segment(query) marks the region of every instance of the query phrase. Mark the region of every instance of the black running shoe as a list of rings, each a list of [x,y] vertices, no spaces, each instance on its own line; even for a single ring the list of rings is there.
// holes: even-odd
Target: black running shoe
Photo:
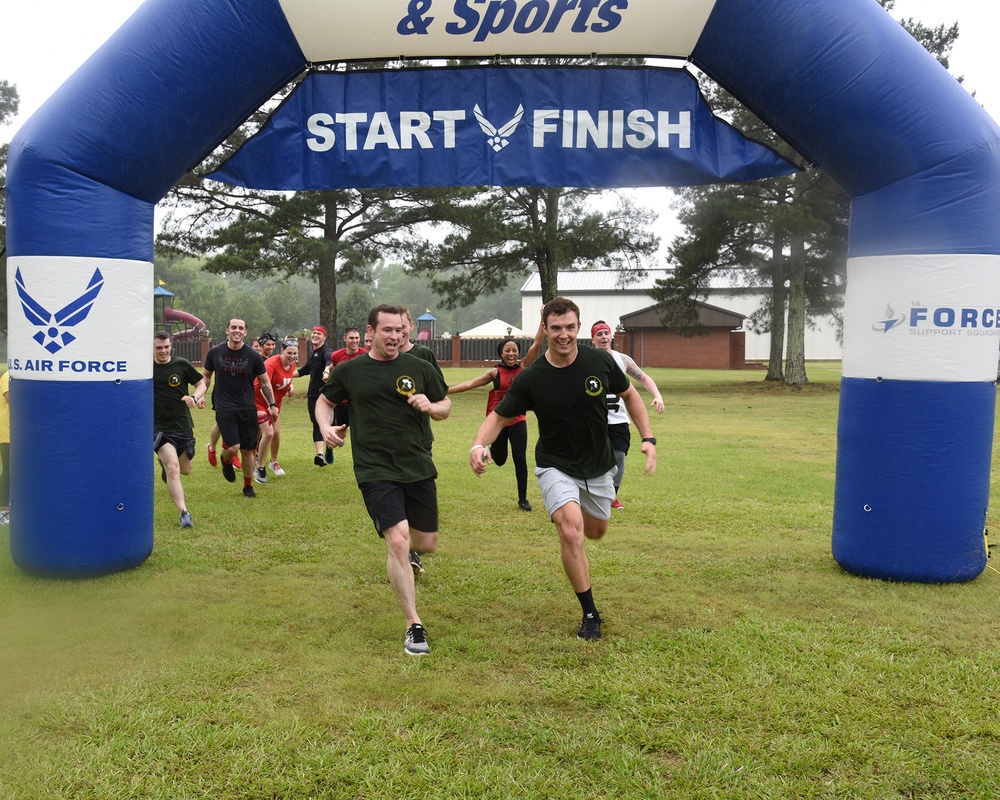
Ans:
[[[267,484],[268,481],[266,473],[266,469],[263,467],[254,468],[254,473],[253,477],[254,481],[260,484]]]
[[[229,482],[235,482],[236,478],[234,466],[232,461],[226,461],[225,459],[221,459],[222,465],[222,472],[225,478]]]
[[[256,498],[256,494],[254,490],[252,485],[246,485],[243,489],[243,497],[251,499]]]
[[[598,613],[592,613],[584,615],[578,633],[578,638],[583,640],[592,641],[596,641],[601,639],[601,627],[602,621]]]
[[[333,449],[328,446],[325,450],[325,463],[328,465],[333,465],[335,458]]]
[[[409,655],[420,656],[429,654],[429,647],[426,636],[426,632],[422,625],[417,622],[410,626],[406,632],[404,647],[405,652]]]
[[[410,562],[414,575],[424,574],[424,571],[419,552],[415,550],[410,550],[409,552]]]
[[[314,464],[321,467],[326,466],[327,462],[322,454],[316,454],[314,458]]]
[[[520,510],[528,512],[532,511],[532,507],[530,503],[525,499],[523,499],[518,501],[518,506]]]

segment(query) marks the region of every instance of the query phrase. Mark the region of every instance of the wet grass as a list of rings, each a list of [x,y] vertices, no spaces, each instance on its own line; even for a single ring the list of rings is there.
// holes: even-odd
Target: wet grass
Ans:
[[[533,513],[518,512],[510,465],[475,479],[465,458],[485,405],[485,391],[456,395],[452,419],[435,425],[443,542],[418,586],[418,602],[430,634],[432,656],[415,660],[402,654],[402,620],[384,576],[384,547],[372,531],[351,473],[350,444],[331,467],[314,467],[303,398],[287,405],[281,460],[288,474],[258,489],[258,501],[245,501],[201,456],[185,485],[196,528],[183,532],[162,483],[156,486],[156,547],[149,561],[133,571],[90,581],[47,581],[25,575],[11,563],[4,539],[0,564],[0,798],[800,798],[985,798],[995,796],[995,756],[1000,728],[991,689],[998,663],[995,610],[1000,576],[990,570],[969,584],[940,586],[878,582],[845,575],[830,556],[838,365],[810,368],[811,385],[799,389],[761,384],[762,372],[653,371],[668,408],[653,424],[660,442],[658,475],[647,479],[633,455],[610,533],[588,549],[606,636],[595,645],[574,638],[580,610],[561,569],[555,535],[532,484]],[[211,418],[202,413],[197,434],[203,446]],[[448,370],[450,383],[473,376],[472,370]]]

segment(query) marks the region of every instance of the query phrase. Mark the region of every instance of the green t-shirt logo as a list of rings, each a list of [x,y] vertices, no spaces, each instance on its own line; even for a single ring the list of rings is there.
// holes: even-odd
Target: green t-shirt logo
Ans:
[[[412,395],[416,392],[415,382],[411,377],[404,375],[396,379],[396,391],[400,394],[406,396]]]

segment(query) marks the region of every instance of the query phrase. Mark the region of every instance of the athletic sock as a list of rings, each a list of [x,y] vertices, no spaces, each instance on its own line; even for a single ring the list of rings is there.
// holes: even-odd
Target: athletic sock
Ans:
[[[592,595],[592,589],[589,589],[584,592],[576,593],[579,601],[581,605],[584,616],[591,614],[597,617],[598,613]]]

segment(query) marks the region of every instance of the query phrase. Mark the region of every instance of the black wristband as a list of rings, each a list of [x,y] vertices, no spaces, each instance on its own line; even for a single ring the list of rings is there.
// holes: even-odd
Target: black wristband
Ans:
[[[645,443],[650,443],[654,445],[654,447],[657,443],[657,441],[655,437],[645,437],[647,438],[642,438],[642,442]]]

